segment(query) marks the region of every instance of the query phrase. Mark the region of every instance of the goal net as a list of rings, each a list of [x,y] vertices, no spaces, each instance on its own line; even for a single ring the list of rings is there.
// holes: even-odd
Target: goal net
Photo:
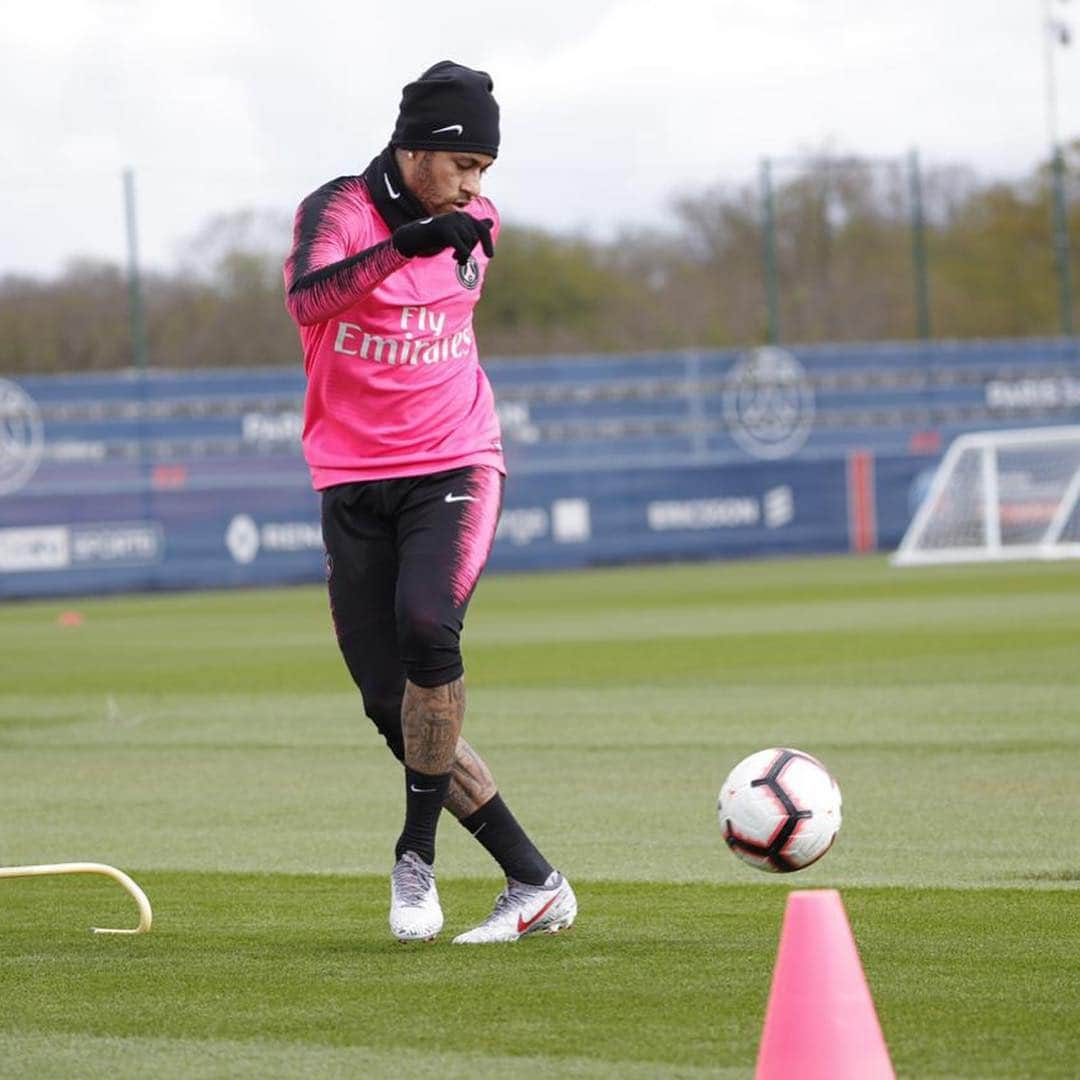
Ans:
[[[958,437],[949,448],[936,473],[928,493],[909,526],[892,561],[899,566],[953,562],[1028,559],[1080,558],[1080,426],[975,433]]]

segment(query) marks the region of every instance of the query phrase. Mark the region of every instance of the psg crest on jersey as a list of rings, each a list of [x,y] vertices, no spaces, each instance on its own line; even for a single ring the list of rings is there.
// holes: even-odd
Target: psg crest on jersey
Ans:
[[[475,258],[470,255],[466,263],[456,263],[456,269],[457,277],[462,286],[468,289],[475,289],[479,283],[480,279],[479,267]]]

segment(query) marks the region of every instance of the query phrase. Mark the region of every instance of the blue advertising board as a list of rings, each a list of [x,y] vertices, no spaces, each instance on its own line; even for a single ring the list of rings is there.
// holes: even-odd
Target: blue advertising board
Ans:
[[[510,477],[491,562],[492,570],[587,566],[629,562],[892,548],[898,542],[941,455],[955,436],[969,431],[1076,423],[1080,418],[1080,341],[1048,341],[890,344],[492,362],[487,365],[500,411]],[[304,381],[299,369],[126,373],[0,379],[0,596],[17,597],[313,581],[324,575],[317,495],[312,492],[300,448]]]

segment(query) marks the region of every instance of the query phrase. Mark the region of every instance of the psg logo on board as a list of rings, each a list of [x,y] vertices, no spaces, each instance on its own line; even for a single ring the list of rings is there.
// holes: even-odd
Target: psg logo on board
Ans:
[[[470,255],[466,263],[456,263],[456,269],[457,277],[462,286],[468,289],[475,289],[479,283],[480,279],[479,267],[475,258]]]
[[[33,476],[43,456],[44,440],[41,412],[34,400],[16,383],[0,377],[0,495],[17,491]]]
[[[803,367],[793,354],[779,347],[765,346],[752,351],[737,362],[727,376],[723,400],[724,415],[730,434],[752,456],[764,459],[778,459],[790,456],[802,447],[811,431],[815,413],[815,399],[813,386]]]

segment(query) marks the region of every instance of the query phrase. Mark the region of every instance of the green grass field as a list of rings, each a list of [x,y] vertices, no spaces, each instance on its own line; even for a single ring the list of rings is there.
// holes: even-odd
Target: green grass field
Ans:
[[[155,905],[155,930],[141,938],[94,938],[89,925],[135,923],[134,905],[114,884],[99,879],[0,880],[0,1076],[387,1076],[751,1077],[785,897],[793,886],[841,889],[898,1073],[909,1078],[1076,1077],[1080,1062],[1080,565],[891,570],[882,559],[816,559],[486,578],[474,603],[465,640],[470,703],[465,732],[490,763],[509,803],[576,888],[582,912],[572,933],[488,948],[452,947],[450,938],[485,915],[500,882],[486,855],[448,816],[441,827],[438,865],[447,929],[437,944],[400,947],[386,929],[387,876],[400,820],[400,774],[367,721],[335,649],[320,588],[11,604],[0,609],[0,865],[94,859],[123,866],[145,887]],[[725,850],[715,818],[715,794],[728,768],[753,749],[790,744],[822,756],[844,788],[845,824],[833,852],[801,875],[772,878],[742,865]],[[81,611],[82,626],[59,626],[59,613]]]

